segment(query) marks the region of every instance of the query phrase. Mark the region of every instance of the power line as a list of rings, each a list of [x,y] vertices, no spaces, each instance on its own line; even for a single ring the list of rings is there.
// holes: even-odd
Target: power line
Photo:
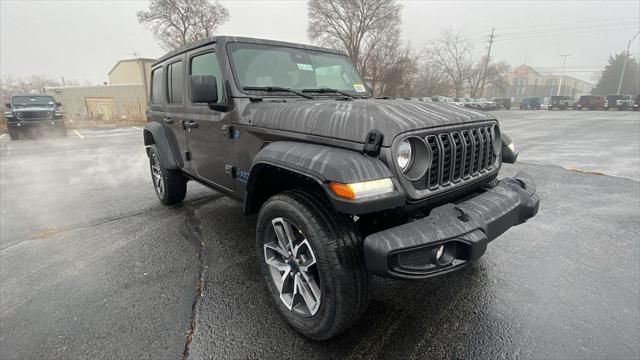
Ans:
[[[622,27],[603,29],[595,29],[584,31],[565,32],[545,33],[533,33],[527,36],[510,37],[502,38],[498,36],[495,41],[506,41],[526,39],[545,37],[554,36],[563,36],[580,34],[584,34],[596,32],[603,32],[623,30],[632,30],[636,27],[626,27]]]

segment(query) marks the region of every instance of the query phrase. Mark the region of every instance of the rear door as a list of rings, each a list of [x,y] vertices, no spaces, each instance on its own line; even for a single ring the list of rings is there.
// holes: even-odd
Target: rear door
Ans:
[[[198,177],[231,192],[233,187],[233,179],[231,172],[232,139],[231,114],[213,110],[205,103],[193,103],[189,94],[186,107],[185,122],[191,156],[194,170]],[[215,44],[207,47],[198,49],[188,54],[187,67],[187,75],[211,75],[216,77],[217,82],[218,104],[227,103],[223,88],[224,81],[215,49]],[[186,92],[189,93],[189,85]]]
[[[185,56],[178,56],[152,69],[151,80],[150,109],[151,120],[161,123],[166,129],[168,140],[171,143],[173,154],[179,166],[185,170],[189,170],[189,164],[186,153],[188,150],[187,140],[185,132],[180,121],[184,110],[184,91],[179,90],[184,82],[184,67],[182,59]]]

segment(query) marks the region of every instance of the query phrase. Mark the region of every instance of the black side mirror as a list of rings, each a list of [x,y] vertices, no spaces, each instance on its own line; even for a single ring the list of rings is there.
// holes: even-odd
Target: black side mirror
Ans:
[[[11,109],[11,104],[9,103],[5,103],[5,107]]]
[[[193,75],[189,77],[191,102],[195,103],[199,103],[214,104],[218,102],[217,86],[217,82],[215,76],[207,75]]]
[[[59,102],[54,103],[56,104],[56,107],[60,107],[63,105],[61,104],[63,103]]]

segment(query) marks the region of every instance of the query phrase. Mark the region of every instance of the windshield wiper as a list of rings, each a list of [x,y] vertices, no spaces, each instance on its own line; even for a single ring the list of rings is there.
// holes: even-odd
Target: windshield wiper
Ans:
[[[281,87],[271,86],[261,87],[249,86],[247,87],[243,87],[243,90],[256,91],[278,92],[289,92],[308,99],[313,99],[315,98],[311,96],[298,91],[293,89]]]
[[[353,99],[360,98],[360,97],[355,96],[346,92],[335,89],[329,88],[319,88],[315,89],[304,89],[300,91],[304,92],[308,92],[327,93],[336,93]]]

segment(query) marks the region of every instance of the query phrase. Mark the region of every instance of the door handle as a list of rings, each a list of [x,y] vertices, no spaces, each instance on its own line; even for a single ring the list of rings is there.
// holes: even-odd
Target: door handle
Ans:
[[[182,123],[184,128],[197,128],[199,126],[197,122],[193,120],[188,120],[190,121],[183,121]]]
[[[162,119],[162,122],[166,124],[170,124],[169,125],[174,123],[173,119],[170,117],[166,117]]]

